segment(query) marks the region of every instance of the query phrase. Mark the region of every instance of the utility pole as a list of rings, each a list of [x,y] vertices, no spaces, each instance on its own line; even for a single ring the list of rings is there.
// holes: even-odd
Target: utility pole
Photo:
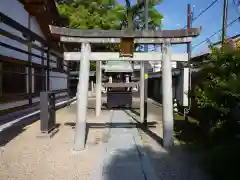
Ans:
[[[192,24],[192,17],[191,10],[191,6],[192,5],[188,4],[187,9],[187,29],[189,30],[191,28]],[[187,46],[188,59],[188,63],[190,61],[191,57],[191,43],[188,43]]]
[[[188,71],[188,93],[190,89],[191,91],[191,62],[190,64],[191,56],[191,43],[188,43],[187,46],[188,62],[186,65],[187,65]],[[189,30],[192,26],[193,14],[192,16],[191,6],[189,3],[187,6],[187,29]],[[187,118],[187,114],[189,113],[191,106],[191,98],[188,94],[188,108],[186,107],[184,108],[184,112],[185,118]],[[185,71],[186,66],[183,66],[184,70],[182,71]]]
[[[144,123],[147,127],[147,111],[148,113],[147,108],[148,110],[147,106],[148,92],[148,63],[147,61],[143,61],[144,63],[144,80],[145,78],[144,87],[145,87],[144,90]],[[144,7],[145,11],[145,30],[148,30],[148,26],[149,12],[148,0],[145,0],[145,9]],[[145,45],[144,47],[144,51],[147,52],[148,52],[148,45]]]
[[[223,15],[222,30],[222,48],[223,46],[225,37],[227,36],[227,27],[228,13],[228,0],[224,0],[223,9]]]

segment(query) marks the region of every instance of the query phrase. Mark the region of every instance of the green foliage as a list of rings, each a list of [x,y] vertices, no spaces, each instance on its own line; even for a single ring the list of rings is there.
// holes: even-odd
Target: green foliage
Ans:
[[[114,0],[97,0],[93,1],[89,0],[88,1],[82,0],[77,0],[73,1],[64,1],[64,3],[58,2],[57,7],[59,11],[62,16],[68,18],[68,26],[72,28],[89,29],[117,29],[126,28],[128,21],[128,16],[130,12],[132,16],[130,19],[133,19],[134,23],[134,28],[136,27],[138,29],[143,27],[144,21],[144,11],[143,6],[134,5],[132,6],[123,6],[119,4]],[[159,27],[161,24],[162,15],[154,8],[155,3],[151,0],[149,3],[149,27]]]
[[[126,0],[126,6],[121,5],[114,0],[57,0],[57,7],[60,14],[65,22],[65,26],[72,28],[87,29],[102,29],[107,30],[112,29],[117,30],[126,28],[128,24],[130,29],[142,29],[144,26],[144,15],[143,0],[141,3],[131,6],[130,1]],[[162,15],[153,7],[161,1],[151,0],[149,2],[149,26],[154,29],[156,27],[160,27],[162,18]],[[118,50],[119,45],[107,44],[109,45],[104,45],[92,47],[93,49],[97,49],[99,51],[114,51]],[[91,71],[96,67],[95,62],[91,62]]]
[[[230,128],[226,128],[225,129],[226,125],[236,126],[237,124],[236,120],[240,117],[238,112],[240,108],[240,51],[236,49],[232,49],[225,45],[221,50],[216,48],[212,47],[212,52],[210,58],[210,60],[206,62],[202,69],[198,74],[200,80],[197,85],[194,89],[194,99],[196,103],[198,109],[200,109],[201,114],[204,118],[200,117],[199,120],[202,128],[205,128],[205,132],[209,139],[210,144],[214,141],[219,141],[219,139],[227,137],[231,139],[234,134],[228,132],[234,130]]]
[[[211,46],[212,52],[209,60],[203,65],[202,69],[198,74],[199,81],[193,91],[193,99],[197,105],[196,109],[200,112],[199,121],[200,129],[204,129],[204,131],[199,131],[204,140],[203,146],[207,147],[206,152],[206,166],[214,179],[220,180],[221,179],[240,179],[238,171],[236,168],[237,163],[240,159],[239,153],[240,145],[239,139],[240,129],[238,122],[240,118],[240,52],[238,48],[234,49],[226,45],[221,50]]]
[[[216,109],[225,115],[231,111],[235,107],[236,107],[239,100],[240,94],[240,51],[231,49],[227,46],[223,48],[223,52],[216,48],[212,48],[212,53],[209,61],[205,64],[200,72],[201,82],[196,88],[196,101],[200,108],[204,108],[209,107]]]
[[[90,62],[90,71],[95,71],[96,69],[96,62]]]
[[[131,4],[129,0],[125,0],[126,4],[125,11],[126,12],[124,15],[121,23],[123,28],[136,29],[143,29],[145,24],[145,20],[144,5],[145,0],[139,0],[137,4],[131,5]],[[160,27],[163,16],[157,11],[154,7],[160,3],[161,3],[161,0],[149,0],[149,14],[148,25],[150,29],[155,29],[156,27]]]
[[[119,29],[120,25],[119,24],[119,19],[121,18],[124,8],[119,5],[116,4],[115,1],[111,0],[99,0],[91,1],[78,0],[71,2],[67,3],[63,3],[57,4],[57,7],[61,15],[68,18],[69,22],[68,26],[72,28],[89,29]]]
[[[239,72],[240,68],[240,51],[231,49],[227,46],[223,48],[223,52],[216,48],[212,48],[212,53],[209,61],[205,64],[200,72],[202,78],[202,82],[198,85],[196,89],[198,95],[196,99],[200,107],[211,107],[216,108],[221,111],[223,107],[227,108],[227,113],[233,107],[235,106],[240,94],[239,82],[240,74]],[[224,98],[218,98],[222,96]],[[226,101],[226,97],[228,100],[230,101]]]
[[[114,0],[101,0],[89,1],[82,0],[70,1],[64,0],[66,1],[59,1],[57,7],[63,19],[67,19],[67,23],[64,25],[71,28],[88,29],[106,29],[104,30],[113,29],[120,29],[120,25],[119,21],[122,17],[124,13],[124,7],[120,6],[121,5],[116,4]],[[108,50],[113,51],[118,48],[117,46],[112,44],[106,45],[94,45],[92,48],[93,50],[98,49],[98,51],[104,51]],[[90,66],[90,70],[95,70],[96,66],[96,62],[91,62]]]

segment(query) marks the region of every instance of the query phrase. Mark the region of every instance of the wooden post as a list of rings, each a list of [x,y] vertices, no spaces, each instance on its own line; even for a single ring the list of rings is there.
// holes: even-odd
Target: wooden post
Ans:
[[[81,50],[82,54],[79,76],[79,81],[77,89],[77,116],[75,133],[74,146],[74,150],[77,151],[83,150],[85,148],[86,128],[87,113],[88,99],[88,90],[89,72],[90,64],[89,57],[91,52],[91,48],[89,43],[82,43]]]

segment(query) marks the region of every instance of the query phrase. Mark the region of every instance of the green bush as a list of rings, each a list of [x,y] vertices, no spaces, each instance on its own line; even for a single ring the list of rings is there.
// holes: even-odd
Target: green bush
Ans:
[[[199,122],[199,127],[204,138],[204,145],[206,148],[206,166],[214,179],[220,180],[223,179],[240,179],[240,175],[238,175],[237,163],[240,159],[239,153],[240,151],[240,142],[238,138],[240,131],[239,123],[240,117],[240,51],[237,49],[232,49],[226,45],[222,49],[222,50],[212,47],[212,52],[208,60],[203,66],[200,72],[196,73],[200,81],[195,83],[196,84],[191,93],[194,105],[193,110],[197,115]]]
[[[225,124],[226,121],[230,121],[234,119],[233,115],[236,110],[240,104],[240,51],[231,49],[227,46],[223,48],[223,52],[216,48],[212,48],[212,53],[208,62],[204,65],[202,69],[199,73],[201,80],[198,84],[194,89],[194,99],[198,108],[202,109],[202,112],[208,112],[207,114],[205,113],[204,114],[207,118],[209,126],[209,130],[214,131],[214,129],[217,129],[220,124]]]

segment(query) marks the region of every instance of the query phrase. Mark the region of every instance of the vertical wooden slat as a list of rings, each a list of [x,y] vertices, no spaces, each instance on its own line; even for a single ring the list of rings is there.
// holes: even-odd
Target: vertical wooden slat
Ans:
[[[35,86],[35,79],[36,81],[35,70],[33,64],[32,65],[32,69],[31,67],[32,75],[32,94],[35,94],[36,91]]]
[[[26,65],[25,69],[26,77],[25,75],[26,85],[25,90],[26,94],[29,94],[29,89],[28,85],[29,87],[28,78],[28,68]]]
[[[31,36],[28,36],[28,66],[29,64],[28,69],[28,85],[29,101],[30,106],[32,103],[32,54],[31,56],[32,50],[32,41]],[[29,14],[28,21],[28,29],[32,30],[31,29],[31,17]]]
[[[29,100],[29,104],[32,104],[32,61],[31,63],[32,59],[31,52],[32,51],[31,46],[31,41],[29,38],[28,49],[28,53],[29,51],[28,58],[28,66],[29,64],[28,69],[28,86]]]
[[[41,75],[42,82],[42,86],[44,88],[40,91],[45,91],[46,89],[46,81],[45,70],[44,65],[45,67],[44,60],[44,45],[42,45],[43,50],[41,52],[41,57],[42,55],[41,62],[42,67],[41,69],[41,73],[42,77]]]
[[[3,84],[2,86],[3,82],[2,83],[3,80],[3,72],[2,74],[3,68],[3,63],[4,62],[0,61],[0,96],[4,95],[3,94]]]
[[[50,70],[49,72],[50,68],[50,49],[48,46],[47,55],[47,91],[51,90],[50,89]]]

